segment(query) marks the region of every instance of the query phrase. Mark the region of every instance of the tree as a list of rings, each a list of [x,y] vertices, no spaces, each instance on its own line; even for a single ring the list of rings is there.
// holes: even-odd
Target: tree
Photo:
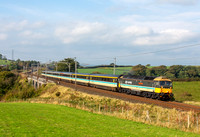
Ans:
[[[163,65],[160,66],[152,68],[155,70],[155,76],[164,76],[167,71],[167,67]]]
[[[152,65],[148,64],[147,63],[146,67],[150,67]]]
[[[146,76],[156,76],[154,68],[149,68],[147,69],[146,70]]]
[[[182,72],[184,70],[184,66],[180,65],[173,65],[172,67],[171,65],[168,71],[168,74],[170,74],[170,73],[174,75],[175,78],[179,78],[179,74],[181,70]]]
[[[193,78],[198,77],[198,71],[197,67],[193,66],[189,66],[185,67],[185,72],[187,77],[189,78]]]
[[[0,56],[1,61],[3,56],[1,53]]]
[[[140,65],[133,66],[132,69],[134,75],[141,76],[146,76],[146,69],[147,69],[144,65],[138,64]]]
[[[3,71],[1,72],[0,73],[0,98],[10,90],[14,85],[17,78],[17,77],[14,73],[7,71]]]
[[[3,60],[7,60],[6,56],[3,56],[2,60],[3,58]]]
[[[70,72],[75,72],[75,59],[71,58],[65,58],[65,59],[59,62],[58,61],[57,68],[58,71],[69,72],[69,66],[70,68]],[[80,64],[79,66],[79,62],[77,62],[77,68],[79,68]]]

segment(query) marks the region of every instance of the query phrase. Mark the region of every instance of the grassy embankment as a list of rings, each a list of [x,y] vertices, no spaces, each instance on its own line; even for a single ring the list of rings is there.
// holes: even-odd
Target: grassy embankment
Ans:
[[[56,104],[63,105],[89,111],[94,113],[112,116],[122,119],[125,119],[133,121],[140,122],[153,125],[158,126],[176,129],[179,129],[183,131],[187,131],[199,133],[199,127],[196,120],[199,120],[199,115],[193,112],[188,112],[180,111],[173,109],[168,109],[157,106],[144,104],[132,103],[116,99],[104,97],[96,95],[92,95],[76,91],[73,90],[73,89],[60,86],[53,84],[48,84],[43,90],[40,96],[36,98],[27,99],[24,101],[34,103],[39,103]],[[188,116],[190,120],[188,124]],[[13,99],[15,101],[22,101]]]
[[[183,132],[178,130],[165,128],[144,124],[126,120],[120,119],[114,117],[96,114],[93,113],[64,106],[53,105],[47,104],[41,104],[19,103],[0,103],[0,111],[1,109],[0,118],[0,136],[153,136],[151,137],[160,136],[198,136],[198,134]]]

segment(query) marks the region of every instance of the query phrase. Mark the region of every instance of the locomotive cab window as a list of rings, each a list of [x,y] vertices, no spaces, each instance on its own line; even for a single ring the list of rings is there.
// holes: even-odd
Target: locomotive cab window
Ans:
[[[172,87],[172,82],[170,81],[154,81],[154,86],[156,87],[158,87],[161,88],[159,87],[168,88]]]

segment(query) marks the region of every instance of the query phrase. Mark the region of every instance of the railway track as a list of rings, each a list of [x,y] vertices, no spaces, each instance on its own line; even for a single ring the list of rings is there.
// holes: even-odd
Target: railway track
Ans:
[[[79,91],[85,92],[91,94],[97,95],[114,98],[120,99],[126,101],[128,101],[134,103],[140,103],[151,104],[159,106],[166,108],[170,108],[172,109],[174,108],[178,110],[185,111],[189,111],[200,112],[200,106],[191,105],[174,101],[166,101],[156,100],[148,98],[141,97],[139,96],[129,95],[125,93],[112,92],[112,91],[102,89],[91,87],[86,86],[82,85],[76,85],[72,83],[70,83],[63,81],[59,81],[59,82],[60,85],[70,87],[78,90]],[[58,80],[57,80],[53,78],[48,78],[48,79],[56,82],[57,84],[58,82]]]

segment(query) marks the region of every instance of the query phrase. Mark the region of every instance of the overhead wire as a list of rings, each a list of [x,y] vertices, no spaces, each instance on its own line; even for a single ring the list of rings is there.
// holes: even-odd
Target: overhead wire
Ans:
[[[191,47],[200,46],[200,43],[196,44],[182,46],[171,48],[163,49],[154,51],[146,52],[137,53],[126,55],[124,55],[112,57],[107,57],[93,58],[83,58],[86,59],[90,59],[94,60],[103,59],[114,59],[116,57],[116,58],[120,58],[134,56],[142,55],[151,54],[155,53],[162,52],[170,51],[180,49]],[[83,59],[82,57],[81,59]]]

